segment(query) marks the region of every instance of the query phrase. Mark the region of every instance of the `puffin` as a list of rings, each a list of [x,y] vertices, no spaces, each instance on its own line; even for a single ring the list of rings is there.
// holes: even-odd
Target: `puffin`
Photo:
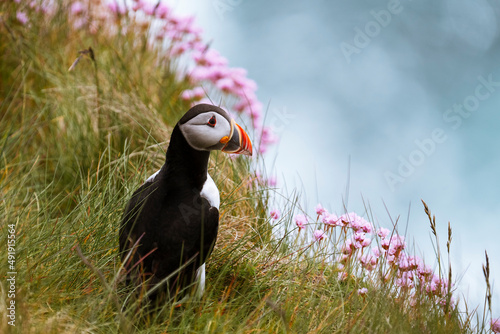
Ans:
[[[216,150],[233,154],[252,155],[252,145],[248,135],[222,108],[208,104],[198,104],[187,111],[180,119],[172,131],[164,165],[144,182],[133,194],[125,208],[119,232],[119,248],[123,265],[126,272],[126,284],[147,297],[150,301],[186,299],[192,291],[200,298],[203,294],[205,287],[205,263],[210,255],[216,241],[218,232],[220,196],[216,185],[208,173],[208,164],[210,152]]]

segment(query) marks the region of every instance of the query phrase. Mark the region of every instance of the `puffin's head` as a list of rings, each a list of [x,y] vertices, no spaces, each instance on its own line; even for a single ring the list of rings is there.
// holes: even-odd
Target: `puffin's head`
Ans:
[[[216,150],[220,150],[227,153],[243,154],[252,156],[252,144],[247,134],[224,110],[219,107],[207,104],[200,104],[193,107],[179,120],[178,125],[182,133],[189,145],[195,149],[205,151]]]

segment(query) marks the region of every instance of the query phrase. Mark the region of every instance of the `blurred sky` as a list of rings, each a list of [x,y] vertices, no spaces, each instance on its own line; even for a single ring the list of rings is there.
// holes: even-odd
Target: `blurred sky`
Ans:
[[[441,240],[441,249],[445,251],[448,220],[453,224],[452,254],[453,274],[462,278],[459,285],[472,307],[483,303],[485,286],[481,268],[485,250],[489,252],[493,284],[500,274],[500,68],[499,3],[485,0],[402,1],[331,1],[195,0],[189,1],[171,0],[177,13],[195,15],[212,46],[229,59],[230,66],[247,68],[250,77],[259,84],[258,96],[265,105],[269,104],[267,120],[277,127],[281,141],[267,156],[269,166],[273,166],[280,185],[304,191],[306,204],[311,211],[319,201],[332,212],[343,213],[342,200],[347,197],[346,187],[349,183],[348,210],[363,215],[365,210],[362,198],[371,206],[375,224],[392,227],[386,208],[394,220],[401,215],[399,230],[404,231],[410,203],[411,207],[408,226],[409,241],[415,243],[416,253],[432,261],[434,252],[430,240],[430,227],[419,199],[424,199],[436,217]],[[494,293],[494,317],[500,317],[500,286]]]

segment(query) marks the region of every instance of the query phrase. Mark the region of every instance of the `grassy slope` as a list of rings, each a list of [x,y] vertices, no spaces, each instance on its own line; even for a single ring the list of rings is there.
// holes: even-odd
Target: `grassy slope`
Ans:
[[[262,186],[248,186],[253,182],[248,162],[242,159],[233,161],[222,154],[212,154],[211,172],[221,191],[221,234],[207,269],[208,290],[203,299],[178,308],[168,305],[153,315],[121,307],[125,295],[118,284],[120,265],[117,249],[117,231],[123,208],[132,191],[150,174],[161,166],[171,127],[188,107],[176,97],[188,84],[176,82],[167,65],[158,65],[158,55],[144,46],[146,42],[130,31],[128,35],[111,37],[104,34],[91,35],[71,29],[63,9],[49,22],[34,13],[30,14],[30,30],[16,22],[12,3],[1,2],[3,21],[0,25],[0,212],[1,222],[0,245],[6,245],[7,224],[16,224],[17,319],[15,328],[8,326],[3,315],[0,321],[0,332],[67,333],[87,332],[113,333],[128,325],[143,333],[181,332],[234,333],[240,332],[303,333],[363,332],[370,333],[457,333],[470,331],[456,311],[444,317],[441,309],[427,300],[409,310],[404,297],[394,298],[390,286],[371,286],[367,297],[356,295],[360,280],[353,278],[340,283],[334,269],[319,258],[295,254],[289,257],[290,247],[270,237],[271,225],[265,215],[269,191]],[[67,70],[80,51],[91,46],[95,52],[95,63],[85,56],[72,73]],[[95,269],[89,269],[75,251],[77,243]],[[0,252],[0,275],[6,275],[7,254]],[[2,279],[2,303],[6,300],[6,281]],[[100,281],[98,273],[102,273],[106,282]],[[292,219],[285,216],[281,224]]]

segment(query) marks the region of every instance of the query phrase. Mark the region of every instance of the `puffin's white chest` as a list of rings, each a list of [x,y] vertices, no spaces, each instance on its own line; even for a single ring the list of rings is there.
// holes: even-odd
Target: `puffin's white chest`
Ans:
[[[145,183],[149,182],[153,182],[154,180],[161,170],[161,169],[159,170],[150,176],[146,179]]]
[[[207,172],[207,179],[204,184],[202,189],[200,195],[207,200],[210,204],[210,205],[219,209],[220,203],[220,197],[218,189],[215,183],[209,174]]]

